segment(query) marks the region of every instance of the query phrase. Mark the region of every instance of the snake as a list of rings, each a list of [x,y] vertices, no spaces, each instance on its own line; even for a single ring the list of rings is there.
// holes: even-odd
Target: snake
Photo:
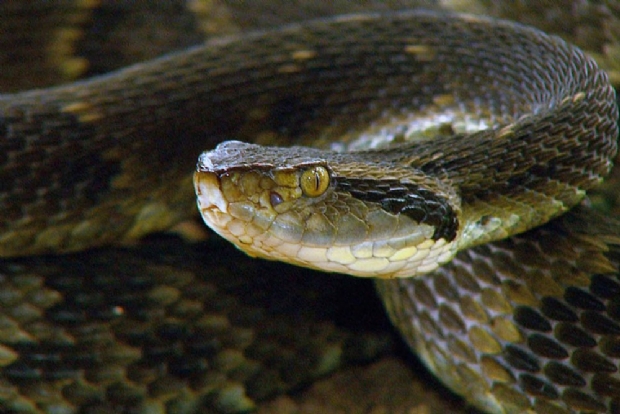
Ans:
[[[247,253],[328,271],[378,278],[377,288],[394,323],[429,368],[452,389],[487,412],[618,412],[620,406],[618,295],[618,250],[617,223],[583,205],[584,195],[609,173],[616,151],[618,109],[607,77],[586,54],[560,39],[518,24],[476,16],[416,11],[348,15],[211,40],[200,46],[96,78],[55,87],[0,96],[1,216],[0,254],[7,257],[72,251],[140,237],[186,217],[193,203],[192,178],[204,221]],[[216,148],[200,155],[194,178],[178,160],[193,159],[206,147]],[[296,144],[285,148],[257,144]]]
[[[386,279],[416,277],[432,272],[453,259],[457,252],[523,232],[548,221],[575,206],[589,188],[606,175],[616,151],[617,113],[614,93],[605,75],[594,67],[592,61],[558,39],[541,38],[541,33],[512,24],[471,17],[444,17],[418,12],[376,19],[371,16],[356,18],[354,24],[381,25],[377,32],[390,34],[389,56],[380,54],[389,48],[370,34],[349,42],[343,34],[347,60],[339,67],[340,51],[326,52],[307,36],[291,72],[306,74],[305,66],[334,69],[360,87],[337,101],[339,113],[352,114],[351,106],[365,105],[364,94],[390,98],[389,104],[376,104],[382,111],[368,128],[355,132],[357,139],[338,151],[300,147],[280,148],[228,140],[200,156],[194,177],[199,209],[208,226],[252,256],[269,258],[326,271]],[[492,412],[520,412],[525,408],[547,413],[557,400],[564,409],[606,411],[617,410],[616,388],[594,398],[572,387],[589,381],[573,379],[575,368],[559,363],[544,371],[533,350],[553,360],[569,358],[555,337],[524,349],[516,344],[522,336],[514,322],[503,322],[496,314],[485,315],[490,327],[471,326],[462,302],[454,307],[432,299],[436,314],[421,311],[419,293],[389,279],[378,286],[394,320],[433,371],[476,404]],[[463,361],[450,355],[455,347],[467,348],[462,337],[421,326],[425,317],[437,325],[449,323],[473,344]],[[516,300],[508,305],[515,320],[530,328],[536,318],[545,320],[540,311]],[[449,131],[431,139],[416,134],[423,125],[442,123],[449,123]],[[369,61],[392,63],[371,71],[383,74],[379,86],[366,79]],[[327,105],[332,104],[328,83],[338,76],[328,73],[319,87]],[[463,299],[461,282],[455,280],[455,297]],[[509,393],[517,390],[523,393],[518,399]],[[337,114],[330,127],[339,127]],[[427,35],[442,32],[438,38]],[[397,84],[398,96],[391,89]]]

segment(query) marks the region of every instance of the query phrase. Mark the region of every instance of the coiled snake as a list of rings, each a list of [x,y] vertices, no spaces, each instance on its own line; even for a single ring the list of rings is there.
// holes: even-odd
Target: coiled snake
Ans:
[[[269,149],[233,141],[201,156],[195,180],[200,208],[207,222],[253,255],[273,257],[316,268],[367,276],[420,276],[376,283],[394,322],[430,368],[452,388],[488,412],[619,412],[620,406],[618,294],[620,286],[615,271],[615,235],[594,226],[583,208],[538,230],[500,242],[496,241],[541,225],[574,207],[609,172],[616,147],[618,113],[613,89],[592,60],[559,39],[514,24],[479,18],[416,11],[348,16],[212,41],[201,47],[100,78],[53,89],[1,96],[3,226],[0,249],[4,256],[77,249],[139,235],[167,225],[187,206],[188,169],[174,162],[227,138],[310,144],[324,149]],[[600,255],[599,264],[586,264],[589,255]],[[66,162],[65,155],[81,153],[78,160]],[[201,120],[184,129],[185,118]],[[493,242],[464,251],[448,264],[458,250]],[[336,139],[338,152],[325,152]],[[349,152],[362,147],[371,151]]]

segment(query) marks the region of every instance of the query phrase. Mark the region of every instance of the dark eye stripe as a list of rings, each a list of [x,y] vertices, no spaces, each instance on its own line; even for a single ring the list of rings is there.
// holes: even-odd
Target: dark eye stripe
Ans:
[[[458,218],[456,213],[446,198],[437,195],[433,192],[412,184],[408,185],[398,181],[382,180],[348,179],[339,177],[335,182],[340,190],[349,192],[354,197],[365,202],[372,202],[380,204],[383,209],[394,214],[404,214],[420,224],[427,224],[436,228],[432,239],[437,240],[442,238],[449,242],[455,239],[459,227]]]

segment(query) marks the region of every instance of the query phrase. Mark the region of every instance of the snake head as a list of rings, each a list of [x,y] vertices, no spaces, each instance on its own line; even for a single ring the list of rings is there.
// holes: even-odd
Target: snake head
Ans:
[[[194,178],[198,207],[206,224],[219,234],[251,256],[283,261],[325,271],[345,273],[358,276],[389,277],[411,276],[431,271],[454,256],[458,231],[458,207],[448,201],[449,197],[438,186],[434,188],[422,179],[416,183],[411,169],[382,163],[367,163],[351,158],[351,154],[341,154],[315,149],[297,147],[289,148],[265,147],[230,140],[200,156]]]

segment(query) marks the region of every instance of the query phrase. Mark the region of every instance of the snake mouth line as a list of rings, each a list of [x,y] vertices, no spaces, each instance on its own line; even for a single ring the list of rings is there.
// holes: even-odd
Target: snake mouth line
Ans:
[[[218,174],[206,171],[203,164],[200,171],[194,174],[198,208],[206,224],[223,237],[251,256],[284,261],[324,271],[345,273],[362,277],[399,277],[427,273],[450,260],[455,252],[453,243],[448,243],[443,238],[432,240],[428,238],[434,232],[430,226],[424,233],[406,235],[383,242],[362,241],[355,244],[324,247],[305,245],[299,241],[287,241],[287,226],[279,223],[278,230],[274,229],[274,220],[263,220],[262,226],[256,226],[252,219],[260,216],[254,210],[255,217],[248,217],[247,211],[255,209],[250,207],[240,215],[234,213],[222,190],[222,181]],[[209,157],[200,157],[204,160]]]

